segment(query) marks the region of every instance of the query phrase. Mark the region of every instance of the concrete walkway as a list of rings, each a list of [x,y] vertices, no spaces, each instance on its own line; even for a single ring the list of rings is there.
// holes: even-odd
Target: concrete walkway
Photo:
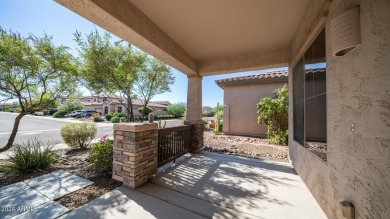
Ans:
[[[13,184],[0,188],[0,205],[2,209],[0,212],[0,218],[56,218],[70,211],[65,207],[53,201],[66,195],[89,185],[93,184],[93,182],[61,170]]]
[[[179,162],[168,167],[161,168],[159,173],[148,183],[136,190],[131,189],[123,186],[106,194],[99,198],[63,216],[62,218],[184,218],[274,218],[326,218],[326,216],[290,164],[284,163],[241,158],[213,153],[203,152],[195,155],[187,155],[181,158]]]

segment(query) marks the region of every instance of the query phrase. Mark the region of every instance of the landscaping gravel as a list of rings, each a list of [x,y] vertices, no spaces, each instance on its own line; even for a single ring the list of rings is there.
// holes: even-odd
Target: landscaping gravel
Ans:
[[[228,135],[218,134],[217,135],[210,131],[204,131],[204,143],[205,147],[204,150],[207,151],[227,154],[240,156],[260,159],[264,159],[284,162],[288,162],[288,147],[279,145],[269,144],[267,140],[263,138],[249,137]]]

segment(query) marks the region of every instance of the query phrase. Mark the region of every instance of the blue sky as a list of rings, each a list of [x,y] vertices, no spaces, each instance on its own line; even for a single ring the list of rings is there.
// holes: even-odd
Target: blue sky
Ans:
[[[22,34],[26,34],[30,33],[41,36],[44,32],[54,37],[54,42],[57,46],[61,44],[70,48],[73,54],[77,54],[76,45],[74,41],[73,33],[77,30],[84,34],[89,32],[94,29],[104,30],[69,10],[51,0],[0,0],[0,26],[4,29],[11,29]],[[215,80],[224,78],[263,73],[275,70],[287,69],[285,68],[266,70],[246,72],[203,77],[203,106],[216,106],[217,102],[223,103],[223,90],[215,84]],[[172,92],[159,95],[152,99],[157,100],[167,100],[173,103],[181,101],[186,102],[187,96],[187,76],[173,68],[172,70],[176,78],[176,82],[171,88]]]

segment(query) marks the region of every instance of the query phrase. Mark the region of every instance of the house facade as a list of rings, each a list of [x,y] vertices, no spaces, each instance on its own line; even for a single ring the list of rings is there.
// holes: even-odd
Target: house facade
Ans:
[[[225,134],[241,135],[266,137],[267,133],[267,126],[264,124],[258,124],[258,115],[256,106],[262,98],[269,97],[273,97],[276,89],[281,88],[288,83],[288,70],[284,71],[271,72],[263,74],[238,77],[217,80],[216,84],[224,90],[224,99],[223,130]]]
[[[352,209],[341,204],[347,202],[354,207],[355,218],[390,218],[390,97],[389,93],[390,81],[390,0],[356,0],[242,1],[150,1],[122,0],[111,1],[103,0],[55,0],[61,4],[175,68],[187,75],[188,79],[187,106],[187,123],[193,127],[193,148],[203,148],[202,115],[202,78],[212,75],[288,66],[289,110],[289,158],[295,169],[329,218],[344,218],[343,209]],[[307,128],[306,123],[309,118],[305,107],[311,104],[311,97],[325,98],[326,127],[326,160],[321,159],[304,146],[309,142],[306,138]],[[326,91],[314,90],[307,92],[306,71],[318,67],[326,68],[326,75],[308,75],[315,85],[317,76],[326,82]],[[323,128],[317,132],[324,132]]]
[[[93,110],[99,113],[103,116],[107,114],[112,114],[118,112],[126,112],[126,108],[122,104],[118,98],[114,97],[105,97],[96,95],[94,96],[88,96],[77,98],[84,106],[84,110]],[[165,105],[159,104],[155,102],[151,101],[147,105],[153,109],[154,115],[170,115],[166,108],[171,104],[167,101],[160,101],[166,104]],[[138,108],[143,107],[143,100],[137,99],[132,100],[134,116],[141,116],[142,114],[138,112]]]

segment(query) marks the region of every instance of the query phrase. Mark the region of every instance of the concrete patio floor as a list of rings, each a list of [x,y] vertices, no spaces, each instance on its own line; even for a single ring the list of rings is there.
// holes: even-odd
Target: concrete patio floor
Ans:
[[[256,160],[205,152],[193,155],[185,155],[175,164],[161,168],[156,176],[148,183],[135,190],[123,186],[106,194],[99,198],[63,216],[63,218],[85,218],[89,217],[98,218],[147,218],[261,218],[327,218],[300,178],[290,164],[277,162]]]

